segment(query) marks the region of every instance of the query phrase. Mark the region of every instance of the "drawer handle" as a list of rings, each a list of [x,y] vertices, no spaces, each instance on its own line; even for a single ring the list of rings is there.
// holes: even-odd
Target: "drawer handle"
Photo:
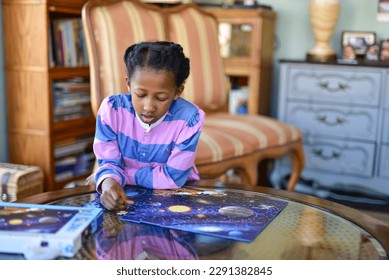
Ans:
[[[329,126],[333,126],[342,125],[345,123],[346,123],[346,119],[340,117],[336,117],[335,121],[329,121],[327,120],[327,116],[324,115],[320,116],[320,115],[315,118],[320,122],[323,123]]]
[[[335,151],[331,151],[333,152],[328,155],[324,154],[323,149],[319,148],[314,148],[313,150],[312,148],[312,153],[316,156],[322,158],[320,159],[327,160],[336,159],[341,157],[341,152]]]
[[[321,82],[319,83],[319,87],[324,90],[327,90],[329,92],[335,92],[344,91],[349,88],[349,85],[339,82],[338,83],[338,87],[330,87],[330,83],[327,81],[325,82]]]

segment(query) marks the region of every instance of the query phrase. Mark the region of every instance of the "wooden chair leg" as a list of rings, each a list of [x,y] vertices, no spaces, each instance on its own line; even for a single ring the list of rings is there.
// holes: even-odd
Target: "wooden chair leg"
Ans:
[[[287,190],[290,191],[294,191],[296,185],[298,180],[299,179],[304,167],[305,161],[303,148],[302,141],[298,141],[300,142],[297,142],[295,147],[291,152],[292,171],[287,186]]]
[[[240,169],[237,169],[237,171],[239,175],[242,179],[242,183],[247,184],[254,186],[258,185],[257,184],[258,179],[257,166],[257,165],[254,160],[247,160],[244,165],[244,168]]]
[[[256,184],[256,185],[260,186],[269,187],[273,187],[273,185],[269,179],[274,167],[274,158],[266,158],[258,162],[257,167],[257,176],[258,180]]]

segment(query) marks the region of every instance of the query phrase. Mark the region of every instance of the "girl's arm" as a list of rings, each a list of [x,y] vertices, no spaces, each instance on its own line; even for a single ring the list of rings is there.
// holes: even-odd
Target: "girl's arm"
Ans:
[[[114,180],[123,187],[125,184],[125,179],[123,162],[121,153],[117,141],[117,122],[115,110],[109,100],[109,97],[103,100],[96,119],[96,132],[93,147],[96,158],[98,162],[98,168],[95,173],[95,178],[97,190],[101,192],[101,183],[104,179],[109,178]]]

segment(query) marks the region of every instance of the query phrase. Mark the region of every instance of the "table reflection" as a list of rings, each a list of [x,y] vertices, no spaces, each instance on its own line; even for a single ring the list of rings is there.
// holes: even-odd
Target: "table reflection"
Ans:
[[[121,222],[117,220],[114,227],[106,226],[95,235],[96,253],[96,258],[106,260],[139,260],[143,259],[158,260],[193,260],[198,259],[203,255],[207,255],[226,248],[232,243],[224,239],[168,229],[150,225]],[[110,220],[112,224],[112,219],[118,219],[115,216],[105,217]]]
[[[109,260],[122,260],[129,259],[134,260],[147,259],[158,260],[156,259],[187,260],[191,260],[198,259],[198,255],[192,246],[190,234],[181,234],[178,232],[157,227],[126,223],[121,230],[113,229],[104,229],[96,235],[96,254],[98,259]]]

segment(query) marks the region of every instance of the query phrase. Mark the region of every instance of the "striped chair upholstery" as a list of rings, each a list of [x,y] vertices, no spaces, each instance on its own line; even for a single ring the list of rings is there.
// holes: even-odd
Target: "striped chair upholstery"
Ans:
[[[197,150],[196,165],[202,178],[217,178],[232,168],[238,171],[244,182],[253,185],[257,184],[257,167],[260,161],[266,158],[274,158],[291,155],[293,169],[288,185],[288,190],[293,190],[304,166],[304,157],[302,147],[302,134],[298,129],[269,117],[254,115],[232,115],[225,112],[227,107],[227,93],[226,82],[218,39],[218,24],[214,17],[194,4],[184,4],[172,8],[162,9],[156,6],[142,3],[138,0],[91,0],[84,6],[82,17],[89,53],[93,107],[95,114],[104,97],[111,94],[126,92],[124,63],[122,57],[126,48],[131,44],[145,40],[159,40],[166,39],[180,43],[191,62],[191,74],[186,82],[183,96],[208,112]]]
[[[183,97],[188,100],[196,104],[206,111],[213,111],[225,108],[227,101],[227,97],[226,80],[221,59],[213,59],[220,56],[220,47],[218,41],[213,40],[218,37],[218,26],[213,16],[201,12],[195,5],[191,6],[181,5],[176,9],[168,10],[167,22],[169,35],[169,39],[182,45],[186,55],[191,59],[191,73],[186,82]]]
[[[85,34],[89,55],[91,78],[92,109],[96,115],[98,108],[104,98],[109,95],[127,92],[127,87],[125,81],[126,72],[123,57],[125,51],[128,46],[136,42],[148,40],[162,40],[166,39],[166,31],[164,28],[164,20],[159,8],[153,5],[144,4],[143,2],[123,0],[102,0],[98,1],[90,1],[85,4],[83,8],[82,15]]]
[[[278,121],[270,117],[250,115],[246,116],[240,115],[233,115],[225,113],[217,113],[207,116],[203,133],[205,136],[200,138],[200,145],[197,163],[200,164],[215,162],[253,153],[257,151],[286,145],[292,142],[298,141],[302,135],[300,130],[294,127]],[[217,137],[221,138],[216,141],[213,139]]]

